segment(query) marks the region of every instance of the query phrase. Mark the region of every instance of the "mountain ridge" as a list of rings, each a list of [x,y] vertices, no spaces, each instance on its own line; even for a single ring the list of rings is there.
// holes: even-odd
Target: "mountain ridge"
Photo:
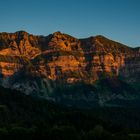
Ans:
[[[124,90],[117,92],[119,96],[112,90],[112,86],[108,85],[107,90],[105,96],[101,89],[101,85],[96,84],[99,81],[107,78],[112,79],[119,83],[119,81],[123,81],[133,86],[140,81],[139,77],[140,73],[140,53],[139,48],[132,48],[115,41],[109,39],[103,36],[99,35],[83,39],[78,39],[74,37],[64,33],[56,32],[47,36],[39,36],[30,34],[24,31],[20,31],[13,33],[0,33],[0,66],[1,84],[5,87],[18,90],[26,94],[34,95],[45,98],[51,100],[58,100],[65,99],[80,100],[78,101],[84,100],[89,101],[89,98],[93,99],[92,103],[97,101],[102,104],[108,100],[121,99],[134,99],[125,87]],[[86,92],[81,91],[82,95],[78,94],[80,86],[84,85],[79,83],[85,83],[85,88],[82,89]],[[54,93],[57,89],[62,93],[60,97]],[[137,95],[135,97],[139,96],[139,87],[137,87],[136,92]],[[75,85],[74,89],[78,92],[77,93],[70,89],[68,89]],[[86,86],[87,85],[93,86],[89,92],[88,88],[91,86]],[[85,95],[87,90],[90,94]],[[64,92],[69,92],[69,96],[68,94]],[[127,96],[124,96],[126,92]]]

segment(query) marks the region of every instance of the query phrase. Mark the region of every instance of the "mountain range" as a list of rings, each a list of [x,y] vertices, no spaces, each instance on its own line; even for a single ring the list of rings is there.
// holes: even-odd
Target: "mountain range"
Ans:
[[[5,33],[7,32],[0,33],[0,83],[3,87],[16,90],[22,93],[40,98],[42,98],[70,106],[82,107],[105,106],[140,106],[140,77],[140,47],[133,48],[115,41],[109,39],[105,37],[100,35],[96,36],[92,36],[88,38],[83,39],[79,39],[69,35],[60,32],[56,32],[47,36],[33,35],[28,33],[24,31],[19,31],[14,33]]]

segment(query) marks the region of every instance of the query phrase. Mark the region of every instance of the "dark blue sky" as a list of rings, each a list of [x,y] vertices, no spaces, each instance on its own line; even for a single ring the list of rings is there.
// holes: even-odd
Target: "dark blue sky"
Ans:
[[[60,31],[80,38],[101,34],[107,37],[117,41],[121,42],[130,46],[140,46],[140,0],[0,0],[0,32],[14,32],[18,30],[25,30],[30,33],[34,34],[38,34],[47,35],[51,33],[56,31]]]

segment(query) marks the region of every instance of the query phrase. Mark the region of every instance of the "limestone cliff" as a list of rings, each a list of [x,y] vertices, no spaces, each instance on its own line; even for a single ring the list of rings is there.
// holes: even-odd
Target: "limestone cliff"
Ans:
[[[102,36],[98,36],[92,37],[85,39],[77,39],[73,37],[66,34],[62,34],[61,32],[56,32],[46,37],[42,36],[35,36],[28,33],[24,31],[20,31],[15,33],[0,33],[0,62],[1,72],[4,76],[8,76],[12,75],[23,67],[32,67],[32,72],[41,73],[39,74],[45,75],[50,79],[54,80],[62,78],[68,82],[86,79],[84,80],[88,81],[93,82],[99,78],[101,74],[118,75],[122,73],[125,77],[131,73],[131,68],[134,64],[135,69],[133,71],[139,72],[139,49],[134,49],[119,43],[113,41],[106,38]]]
[[[3,83],[7,83],[4,85],[10,85],[11,88],[15,88],[29,94],[33,93],[34,91],[43,92],[47,96],[56,86],[61,85],[70,85],[76,83],[82,82],[86,84],[93,84],[104,77],[117,77],[121,76],[127,82],[131,83],[139,81],[140,69],[140,53],[139,48],[131,48],[127,46],[117,42],[108,39],[102,36],[97,36],[91,37],[84,39],[78,39],[69,35],[60,32],[56,32],[47,36],[35,36],[24,31],[20,31],[13,33],[0,33],[0,75]]]

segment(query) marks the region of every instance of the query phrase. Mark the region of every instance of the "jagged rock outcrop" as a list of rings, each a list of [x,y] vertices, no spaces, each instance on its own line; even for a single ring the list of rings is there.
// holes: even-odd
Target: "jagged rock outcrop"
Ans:
[[[104,77],[122,77],[123,80],[130,83],[135,83],[140,81],[139,77],[140,73],[140,53],[139,48],[131,48],[127,46],[114,41],[108,39],[102,36],[91,37],[84,39],[78,39],[69,35],[60,32],[56,32],[47,36],[35,36],[28,33],[24,31],[20,31],[15,33],[0,33],[0,73],[1,83],[6,86],[12,88],[17,89],[28,94],[32,94],[36,93],[39,95],[49,98],[49,95],[59,86],[67,85],[71,85],[82,82],[82,83],[94,85],[96,81],[101,79]]]
[[[30,35],[26,32],[22,31],[18,31],[20,32],[12,33],[1,33],[0,36],[0,63],[1,71],[4,76],[8,76],[12,75],[16,72],[25,64],[30,60],[32,59],[41,52],[39,48],[37,47],[39,47],[38,43],[39,45],[38,39],[40,39],[36,36]]]

